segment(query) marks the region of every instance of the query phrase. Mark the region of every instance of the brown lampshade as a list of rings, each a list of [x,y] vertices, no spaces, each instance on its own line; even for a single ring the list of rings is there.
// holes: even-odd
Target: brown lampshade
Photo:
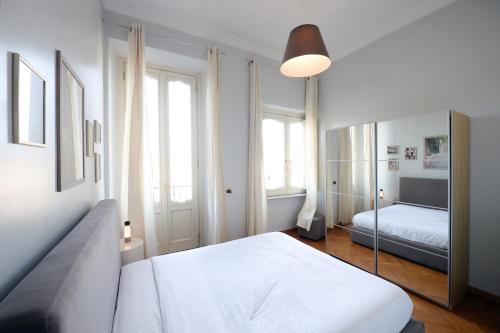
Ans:
[[[295,27],[290,33],[286,49],[280,70],[283,75],[291,77],[309,77],[320,73],[329,68],[332,63],[322,37],[319,29],[316,25],[310,24],[306,24]]]

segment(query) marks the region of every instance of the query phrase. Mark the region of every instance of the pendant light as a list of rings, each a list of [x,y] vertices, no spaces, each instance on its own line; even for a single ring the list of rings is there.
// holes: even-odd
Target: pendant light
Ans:
[[[330,67],[332,62],[330,58],[319,29],[316,25],[310,24],[303,24],[294,28],[290,33],[280,70],[283,75],[290,77],[309,77],[321,73]],[[303,1],[301,6],[304,6]]]

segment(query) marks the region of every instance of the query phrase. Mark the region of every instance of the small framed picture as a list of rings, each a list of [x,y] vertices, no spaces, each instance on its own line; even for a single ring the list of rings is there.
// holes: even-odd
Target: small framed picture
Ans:
[[[89,157],[94,157],[94,129],[93,122],[86,120],[86,156]]]
[[[101,180],[101,160],[100,155],[99,153],[95,153],[95,159],[94,157],[95,163],[95,183],[99,183]]]
[[[405,160],[417,160],[417,147],[406,147],[405,150]]]
[[[395,154],[399,154],[399,146],[397,145],[388,145],[387,148],[387,154],[393,155]]]
[[[399,171],[399,159],[389,159],[388,162],[388,170],[391,171]]]
[[[24,60],[18,53],[12,53],[12,107],[13,143],[42,147],[46,147],[46,130],[45,126],[46,106],[46,81],[38,71]]]
[[[96,120],[94,120],[94,142],[98,144],[102,143],[101,142],[101,124]]]

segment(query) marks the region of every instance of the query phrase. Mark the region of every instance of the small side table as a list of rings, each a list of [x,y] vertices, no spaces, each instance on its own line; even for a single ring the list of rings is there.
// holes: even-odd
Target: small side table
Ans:
[[[122,266],[126,265],[130,263],[144,259],[144,244],[142,239],[138,238],[132,238],[130,242],[125,242],[125,239],[120,239],[120,244],[121,260]]]

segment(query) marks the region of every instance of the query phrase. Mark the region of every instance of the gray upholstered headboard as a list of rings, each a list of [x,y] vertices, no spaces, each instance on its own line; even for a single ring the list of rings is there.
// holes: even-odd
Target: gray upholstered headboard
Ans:
[[[399,201],[412,204],[429,206],[441,208],[448,208],[448,179],[442,179],[414,178],[406,177],[401,177],[399,185]]]
[[[11,292],[0,304],[0,333],[48,332],[55,333],[79,333],[87,332],[100,333],[111,333],[116,302],[121,267],[119,247],[119,213],[116,200],[103,200],[82,219],[65,238],[60,241],[42,260]]]

